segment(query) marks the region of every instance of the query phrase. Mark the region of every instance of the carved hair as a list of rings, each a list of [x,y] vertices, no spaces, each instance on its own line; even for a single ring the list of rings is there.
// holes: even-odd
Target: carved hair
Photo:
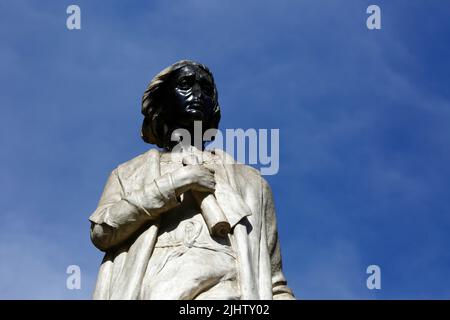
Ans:
[[[142,99],[142,109],[141,111],[145,118],[142,125],[141,136],[144,141],[151,144],[155,144],[159,147],[165,147],[165,140],[168,133],[169,129],[162,115],[162,110],[163,106],[160,100],[160,93],[165,81],[169,79],[172,73],[181,68],[187,66],[195,66],[199,67],[209,74],[212,80],[212,84],[214,89],[214,96],[215,104],[214,113],[212,119],[209,123],[209,128],[203,128],[203,130],[212,129],[217,129],[220,119],[220,108],[218,102],[218,93],[214,81],[213,75],[205,65],[189,60],[181,60],[166,68],[157,74],[151,81],[144,93]]]

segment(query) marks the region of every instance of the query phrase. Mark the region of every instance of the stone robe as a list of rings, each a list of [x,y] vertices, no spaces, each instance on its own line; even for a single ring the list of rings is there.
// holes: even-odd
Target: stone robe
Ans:
[[[180,201],[166,179],[161,179],[161,153],[154,148],[147,152],[117,167],[110,175],[97,208],[90,218],[91,224],[91,237],[94,243],[100,250],[105,251],[105,256],[101,265],[93,297],[95,299],[142,299],[149,295],[143,293],[145,276],[150,267],[149,263],[158,237],[161,219],[164,214],[180,205]],[[215,169],[216,187],[215,196],[219,205],[233,228],[229,236],[233,250],[236,254],[237,280],[241,299],[294,299],[292,292],[288,287],[282,269],[280,247],[277,235],[276,219],[272,195],[269,185],[261,176],[257,170],[245,165],[235,163],[232,158],[220,150],[202,152],[204,166],[210,166]]]

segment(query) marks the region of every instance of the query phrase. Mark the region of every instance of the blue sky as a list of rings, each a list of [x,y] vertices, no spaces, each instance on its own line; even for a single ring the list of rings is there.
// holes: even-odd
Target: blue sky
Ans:
[[[324,1],[311,0],[231,1],[205,0],[161,1],[0,1],[0,160],[0,299],[89,299],[91,294],[102,255],[90,242],[88,217],[95,208],[109,172],[117,165],[147,150],[149,146],[140,141],[140,98],[151,77],[167,65],[184,58],[197,60],[209,66],[215,75],[222,111],[221,128],[280,128],[280,172],[267,178],[274,192],[286,277],[299,299],[450,299],[450,232],[450,21],[450,6],[443,1]],[[382,9],[382,30],[371,31],[366,28],[366,7],[377,3]],[[371,291],[366,288],[366,267],[372,264],[380,265],[382,274],[382,290]],[[82,273],[82,290],[66,290],[66,267],[72,264],[80,265]],[[66,30],[66,8],[70,3],[81,6],[82,30]]]

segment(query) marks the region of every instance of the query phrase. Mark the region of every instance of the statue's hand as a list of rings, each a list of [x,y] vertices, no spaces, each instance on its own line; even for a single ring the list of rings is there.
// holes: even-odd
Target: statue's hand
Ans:
[[[214,170],[210,168],[207,168],[202,165],[187,165],[172,172],[172,178],[174,187],[177,195],[179,195],[189,190],[204,192],[208,192],[213,193],[215,189],[216,182],[214,176]]]

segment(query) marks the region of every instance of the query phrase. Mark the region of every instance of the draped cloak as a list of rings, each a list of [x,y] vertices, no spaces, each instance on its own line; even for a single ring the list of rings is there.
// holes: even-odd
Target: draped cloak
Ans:
[[[117,167],[110,175],[97,208],[88,219],[92,222],[91,237],[106,238],[112,235],[105,235],[94,226],[108,226],[113,233],[127,223],[136,219],[136,215],[145,215],[147,220],[129,239],[111,247],[107,245],[100,249],[106,252],[101,264],[93,296],[94,299],[140,299],[143,279],[157,239],[160,219],[164,212],[179,204],[174,198],[169,198],[157,191],[142,193],[136,192],[144,186],[150,186],[160,175],[160,152],[154,148],[145,153]],[[242,300],[295,299],[282,271],[282,263],[272,193],[268,184],[255,169],[243,164],[238,164],[226,153],[218,149],[212,151],[205,151],[205,166],[210,161],[215,166],[216,176],[222,178],[216,180],[216,190],[214,194],[220,207],[232,226],[230,237],[232,246],[237,258],[238,280]],[[156,208],[153,213],[140,206],[144,194],[153,196],[148,207]],[[117,210],[118,205],[122,208],[123,217],[116,222],[110,218],[111,210]]]

